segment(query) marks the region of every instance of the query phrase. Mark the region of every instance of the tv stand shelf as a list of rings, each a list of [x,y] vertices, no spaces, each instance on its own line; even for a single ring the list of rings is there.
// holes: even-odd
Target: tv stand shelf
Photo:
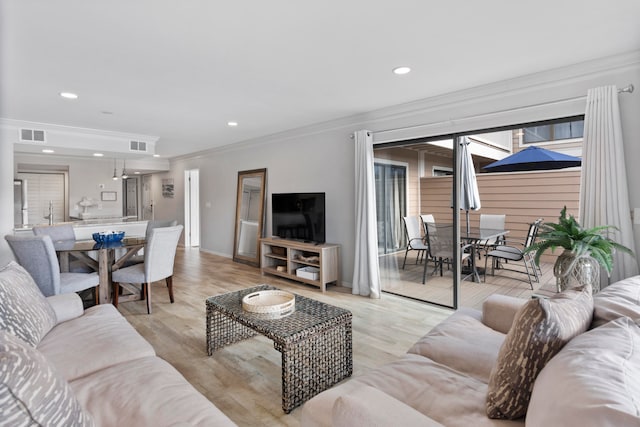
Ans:
[[[327,283],[334,283],[340,286],[340,270],[339,266],[340,252],[340,245],[334,244],[321,244],[309,243],[272,237],[260,239],[261,245],[261,274],[270,274],[290,279],[319,287],[325,293]],[[313,267],[319,270],[317,274],[317,279],[302,277],[296,274],[297,270],[305,267]]]

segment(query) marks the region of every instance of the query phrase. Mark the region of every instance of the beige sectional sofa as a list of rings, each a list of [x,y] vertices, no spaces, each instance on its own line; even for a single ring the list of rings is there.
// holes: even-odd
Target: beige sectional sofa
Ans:
[[[519,326],[531,318],[524,312],[532,307],[551,307],[557,300],[527,300],[495,295],[486,300],[482,310],[460,309],[416,342],[402,358],[353,378],[316,396],[304,404],[301,417],[303,427],[328,426],[505,426],[640,426],[640,275],[613,284],[594,296],[578,296],[589,303],[581,305],[588,317],[583,328],[563,336],[565,340],[556,354],[549,354],[550,360],[538,364],[539,353],[530,348],[515,357],[513,351]],[[500,370],[516,359],[518,364],[541,367],[532,378],[532,389],[525,402],[526,417],[511,419],[492,419],[487,416],[487,397],[489,392],[512,391],[513,384],[498,386]],[[559,317],[560,331],[573,320]],[[552,342],[538,336],[535,340],[545,348]]]
[[[84,310],[80,299],[75,293],[44,298],[26,271],[13,262],[0,270],[0,419],[0,425],[91,426],[229,426],[236,425],[201,394],[174,368],[155,354],[154,350],[112,305],[100,305]]]

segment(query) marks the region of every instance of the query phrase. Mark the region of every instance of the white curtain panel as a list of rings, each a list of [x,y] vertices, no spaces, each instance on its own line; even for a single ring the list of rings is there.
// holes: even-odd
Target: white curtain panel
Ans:
[[[610,237],[619,243],[635,251],[633,230],[631,220],[623,145],[621,120],[620,119],[617,88],[613,86],[605,86],[588,90],[585,116],[580,201],[580,222],[585,227],[612,225],[618,228]],[[617,251],[614,255],[614,266],[610,278],[610,283],[638,274],[638,266],[636,258]]]
[[[352,293],[357,295],[368,296],[372,298],[380,298],[381,292],[378,258],[378,252],[376,214],[375,187],[373,141],[370,131],[361,130],[354,133],[355,147],[355,250],[354,271],[352,283]]]

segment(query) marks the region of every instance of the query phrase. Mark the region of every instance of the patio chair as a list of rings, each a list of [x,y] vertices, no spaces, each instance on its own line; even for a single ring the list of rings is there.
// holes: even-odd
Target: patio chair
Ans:
[[[499,245],[494,249],[488,252],[485,257],[485,277],[486,275],[488,259],[492,257],[492,274],[493,276],[497,265],[501,269],[526,274],[532,291],[533,289],[533,283],[532,278],[539,282],[538,268],[535,264],[533,252],[526,253],[525,250],[535,242],[540,224],[544,219],[540,218],[531,223],[524,242],[523,243],[513,242],[506,240],[503,245]],[[525,271],[507,268],[499,265],[500,260],[503,260],[524,263]]]
[[[412,216],[410,217],[403,217],[403,222],[407,241],[407,245],[402,268],[405,268],[407,256],[409,251],[413,250],[417,251],[416,258],[416,265],[423,258],[428,248],[424,238],[420,230],[420,219],[416,216]]]
[[[433,259],[435,266],[431,274],[432,275],[439,271],[441,276],[443,276],[443,267],[446,262],[448,269],[453,260],[454,250],[453,229],[452,225],[438,226],[434,223],[427,222],[425,228],[426,236],[428,244],[428,259]],[[461,256],[460,261],[462,266],[466,260],[470,262],[470,272],[461,279],[464,280],[470,276],[480,282],[480,278],[473,259],[475,250],[475,244],[466,244],[461,247]],[[429,262],[425,262],[422,284],[426,284],[426,275]]]
[[[488,229],[505,230],[506,215],[502,214],[480,214],[480,229]],[[477,246],[478,258],[480,258],[482,252],[486,253],[494,248],[504,240],[503,236],[494,239],[478,241],[476,244]]]
[[[183,229],[182,225],[171,227],[161,227],[152,229],[146,242],[144,258],[144,263],[118,269],[112,273],[113,285],[113,304],[117,307],[120,299],[119,295],[122,288],[126,288],[134,294],[122,297],[122,301],[138,299],[140,295],[147,301],[147,312],[151,315],[151,283],[156,281],[165,280],[168,289],[170,302],[174,303],[172,276],[177,245]],[[140,284],[140,289],[132,289],[133,284]]]
[[[20,236],[8,235],[4,237],[14,254],[17,261],[32,277],[44,296],[49,296],[82,291],[87,289],[94,288],[95,303],[99,302],[99,277],[97,273],[61,273],[52,239],[49,235],[33,236]]]

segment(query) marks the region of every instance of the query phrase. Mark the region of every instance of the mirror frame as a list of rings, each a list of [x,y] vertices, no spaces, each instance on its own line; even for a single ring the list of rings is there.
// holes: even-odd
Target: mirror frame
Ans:
[[[264,225],[265,221],[266,187],[267,169],[263,168],[238,172],[237,185],[235,227],[234,237],[233,258],[234,261],[258,267],[260,266],[261,250],[261,245],[260,240],[263,236]],[[257,178],[261,179],[260,194],[260,202],[256,242],[256,256],[252,257],[240,254],[238,248],[240,233],[240,225],[242,205],[243,181],[246,178]]]

